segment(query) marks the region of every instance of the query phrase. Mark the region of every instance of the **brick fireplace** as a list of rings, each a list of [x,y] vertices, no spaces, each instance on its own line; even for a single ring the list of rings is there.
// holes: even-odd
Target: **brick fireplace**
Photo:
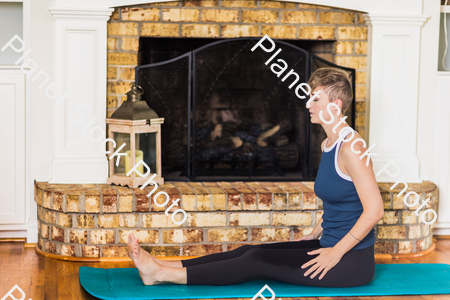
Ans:
[[[262,180],[314,180],[320,157],[320,143],[325,136],[320,126],[309,124],[302,100],[288,98],[295,93],[288,88],[288,83],[278,84],[280,80],[263,64],[264,58],[249,62],[256,55],[263,55],[262,51],[250,52],[250,44],[244,52],[248,57],[242,58],[245,41],[240,46],[226,46],[231,43],[220,44],[215,55],[208,51],[200,56],[193,54],[192,60],[201,61],[192,65],[192,77],[187,67],[191,62],[184,58],[181,62],[156,67],[155,77],[144,72],[143,65],[163,63],[216,41],[232,38],[257,38],[266,34],[279,41],[287,42],[337,65],[356,69],[356,74],[351,76],[351,80],[355,80],[355,106],[350,109],[357,112],[347,120],[364,138],[365,132],[365,87],[367,52],[367,28],[360,12],[328,7],[276,1],[209,1],[182,1],[146,4],[116,8],[108,22],[107,117],[126,99],[125,94],[136,80],[144,89],[144,100],[166,120],[162,130],[162,166],[165,179],[175,180],[249,180],[245,176],[250,168],[253,173],[248,177],[258,179],[257,172]],[[255,143],[246,143],[238,149],[218,143],[225,140],[200,139],[194,130],[212,130],[211,120],[203,118],[205,111],[210,112],[214,102],[219,102],[221,107],[230,106],[225,112],[236,115],[233,121],[242,121],[244,116],[251,121],[263,125],[275,126],[285,119],[292,128],[287,135],[290,143],[282,147],[260,147]],[[235,73],[240,74],[237,62],[240,58],[254,70],[240,80],[238,85],[227,80],[232,73],[222,74],[218,84],[212,79],[190,87],[192,98],[188,99],[185,81],[201,81],[199,74],[207,74],[209,79],[218,75],[210,70],[223,71],[235,68]],[[284,47],[281,58],[302,57],[302,53],[296,53],[291,49]],[[252,80],[244,83],[251,73],[258,75],[265,90],[255,86]],[[294,69],[306,82],[302,64]],[[190,101],[193,115],[188,117],[188,108],[183,106]],[[200,144],[214,144],[213,148],[199,149]],[[283,99],[286,107],[281,108],[276,99]],[[308,61],[305,69],[312,69],[315,64]],[[236,130],[240,133],[250,132],[241,126]],[[238,109],[233,101],[242,103]],[[255,107],[249,115],[249,105]],[[229,98],[228,87],[234,96]],[[234,150],[223,151],[226,146]],[[267,98],[276,91],[275,97]],[[161,98],[156,90],[164,94]],[[192,146],[187,145],[190,137]],[[236,136],[234,129],[230,135]],[[136,64],[140,70],[135,72]],[[225,62],[222,57],[228,57]]]
[[[107,117],[109,117],[126,98],[125,94],[135,80],[135,65],[149,62],[139,56],[140,37],[181,38],[214,38],[261,37],[266,34],[275,39],[300,40],[307,42],[306,50],[340,66],[356,69],[356,130],[365,138],[365,114],[367,51],[367,28],[361,12],[315,5],[276,1],[195,0],[155,3],[116,8],[108,22],[107,95]]]
[[[42,181],[35,184],[35,200],[38,205],[38,251],[76,259],[90,258],[127,257],[126,242],[128,234],[135,232],[146,250],[157,256],[194,256],[230,250],[242,244],[290,241],[310,232],[323,213],[321,200],[313,193],[314,182],[233,182],[182,182],[168,181],[157,190],[170,194],[170,201],[181,198],[180,206],[188,213],[188,221],[177,227],[164,213],[165,208],[159,208],[145,195],[151,191],[148,186],[144,190],[100,184],[51,184]],[[331,7],[280,1],[187,0],[116,7],[107,24],[107,118],[127,99],[125,95],[135,80],[135,67],[140,64],[139,48],[143,37],[166,38],[204,38],[212,39],[242,37],[261,37],[266,34],[275,39],[306,41],[306,50],[338,65],[356,69],[356,111],[355,128],[364,138],[369,129],[366,120],[366,80],[368,29],[361,12]],[[432,227],[421,222],[413,212],[417,207],[408,208],[403,203],[403,197],[398,197],[399,189],[388,189],[393,183],[379,183],[386,215],[376,226],[376,253],[394,255],[417,254],[432,248]],[[420,184],[410,184],[408,191],[416,191],[423,199],[432,198],[427,208],[438,209],[437,187],[431,181]]]
[[[158,207],[146,196],[152,188],[147,186],[144,191],[125,187],[97,184],[71,185],[51,184],[38,182],[35,186],[35,200],[38,205],[38,227],[39,231],[38,248],[43,252],[79,259],[92,257],[96,258],[127,257],[127,238],[130,233],[135,233],[146,250],[157,256],[195,256],[230,250],[244,244],[290,241],[310,233],[323,213],[322,202],[313,192],[313,182],[167,182],[157,189],[168,193],[171,199],[167,207]],[[376,254],[402,255],[407,254],[422,253],[432,246],[432,226],[423,223],[419,220],[414,211],[419,205],[409,208],[404,205],[403,196],[398,197],[399,189],[388,190],[391,184],[379,184],[384,205],[385,215],[376,226],[376,239],[375,250]],[[409,191],[416,191],[422,199],[430,198],[427,208],[438,208],[437,187],[429,181],[422,184],[411,184]],[[181,198],[181,206],[188,214],[188,220],[179,226],[172,222],[170,216],[165,215],[164,211],[176,198]],[[156,200],[160,203],[165,202],[162,195]]]

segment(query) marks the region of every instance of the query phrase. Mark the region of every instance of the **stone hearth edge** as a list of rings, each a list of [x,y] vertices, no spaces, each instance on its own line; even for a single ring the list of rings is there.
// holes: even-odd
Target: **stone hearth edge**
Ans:
[[[195,256],[231,250],[245,244],[256,244],[283,241],[291,241],[305,234],[309,234],[323,213],[322,201],[313,192],[314,182],[168,182],[159,186],[153,195],[160,191],[165,191],[171,197],[167,207],[157,207],[146,195],[154,188],[148,186],[143,190],[105,184],[51,184],[44,182],[35,182],[35,200],[38,205],[38,248],[46,253],[83,258],[127,257],[126,241],[130,233],[136,233],[143,247],[153,255],[160,256]],[[432,225],[427,225],[420,222],[414,212],[419,206],[408,208],[403,204],[403,195],[399,197],[400,188],[390,190],[391,183],[378,183],[384,204],[385,214],[375,228],[376,239],[375,254],[410,254],[428,250],[432,245]],[[430,181],[419,184],[408,184],[408,191],[416,191],[421,197],[421,202],[430,196],[431,200],[422,210],[431,208],[437,211],[438,203],[436,185]],[[175,225],[163,211],[177,198],[181,198],[180,205],[188,214],[188,220],[182,225]],[[160,203],[164,203],[163,194],[156,200]],[[171,211],[181,208],[175,205]]]

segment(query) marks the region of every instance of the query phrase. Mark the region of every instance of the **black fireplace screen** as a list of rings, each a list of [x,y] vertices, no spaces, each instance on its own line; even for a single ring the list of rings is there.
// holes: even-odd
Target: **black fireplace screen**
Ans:
[[[250,51],[260,39],[256,38],[221,39],[170,60],[136,67],[136,81],[145,91],[143,98],[165,121],[162,127],[162,175],[167,180],[194,180],[203,181],[214,180],[315,180],[321,153],[320,144],[325,136],[321,126],[310,123],[308,113],[305,107],[307,97],[300,99],[295,95],[295,86],[308,80],[311,71],[323,66],[336,66],[294,45],[281,41],[275,41],[277,50],[282,49],[278,56],[266,65],[265,63],[275,52],[267,53],[260,48]],[[272,65],[278,59],[284,60],[288,67],[279,77],[275,74],[283,64]],[[349,108],[347,122],[354,128],[354,100],[353,107]],[[281,81],[292,68],[300,79],[294,84],[296,77],[292,75]],[[354,69],[343,68],[350,73],[354,90]]]

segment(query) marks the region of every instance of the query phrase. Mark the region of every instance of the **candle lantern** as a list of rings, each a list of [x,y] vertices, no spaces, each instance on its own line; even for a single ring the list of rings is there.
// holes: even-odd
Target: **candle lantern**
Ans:
[[[107,137],[115,141],[114,149],[110,149],[110,153],[113,153],[119,149],[120,159],[118,154],[109,160],[109,166],[110,174],[107,182],[115,184],[124,185],[135,188],[143,184],[156,173],[156,176],[152,179],[159,184],[164,184],[161,169],[161,125],[164,121],[164,118],[159,118],[156,112],[141,98],[143,91],[141,87],[134,84],[131,89],[127,94],[127,100],[105,121],[109,126]],[[150,175],[144,177],[136,173],[139,172],[144,175],[148,170],[146,166],[150,167]],[[125,145],[120,149],[123,144]]]

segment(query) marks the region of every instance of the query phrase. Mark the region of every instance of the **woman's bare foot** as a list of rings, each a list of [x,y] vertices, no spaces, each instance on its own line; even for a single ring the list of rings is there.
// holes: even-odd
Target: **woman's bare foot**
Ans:
[[[147,252],[141,248],[136,237],[131,233],[128,238],[128,245],[129,255],[136,267],[139,271],[140,276],[142,280],[145,285],[152,285],[162,283],[164,283],[164,281],[160,279],[163,277],[162,274],[164,267],[156,262],[154,258]]]
[[[183,268],[182,264],[180,260],[175,260],[171,261],[167,260],[161,260],[154,257],[149,253],[146,251],[142,249],[141,254],[147,257],[152,259],[159,264],[165,266],[176,268]],[[138,239],[135,240],[137,240],[136,244],[138,248],[139,247],[139,243]],[[129,248],[129,255],[131,258],[130,246]],[[128,244],[130,245],[130,241]]]

